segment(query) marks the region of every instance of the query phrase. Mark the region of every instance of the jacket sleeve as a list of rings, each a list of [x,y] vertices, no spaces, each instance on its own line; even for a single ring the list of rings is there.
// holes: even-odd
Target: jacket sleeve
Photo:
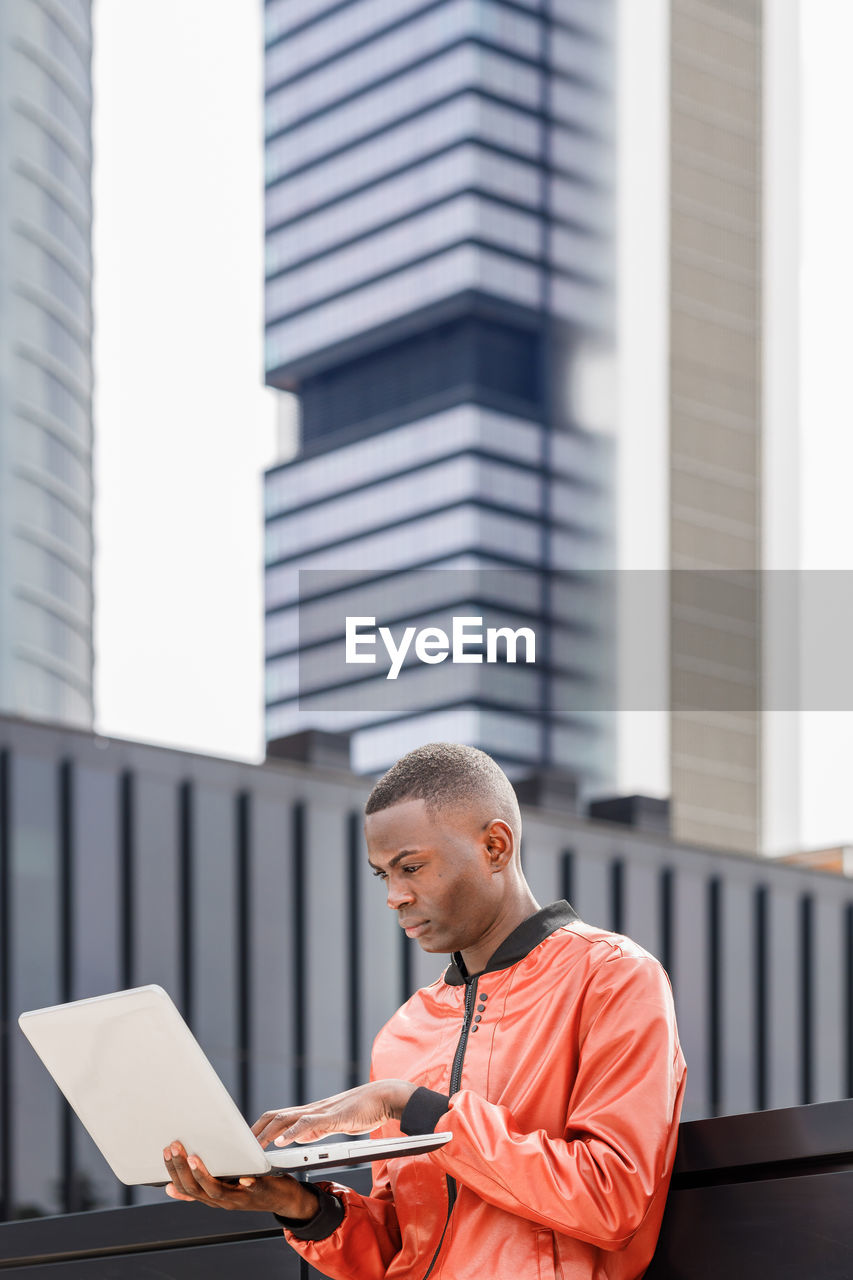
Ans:
[[[372,1166],[372,1188],[369,1197],[341,1184],[325,1182],[315,1184],[326,1194],[321,1197],[320,1211],[314,1220],[295,1230],[285,1229],[285,1238],[313,1267],[336,1280],[349,1280],[356,1274],[363,1280],[383,1280],[390,1263],[401,1247],[401,1236],[386,1161],[373,1161]],[[376,1079],[371,1061],[370,1080]],[[341,1204],[336,1211],[332,1196]]]
[[[578,1070],[563,1135],[522,1131],[509,1110],[464,1089],[451,1097],[434,1130],[453,1134],[453,1140],[426,1157],[487,1202],[546,1227],[607,1250],[625,1248],[657,1198],[660,1211],[674,1160],[685,1068],[677,1038],[671,992],[664,970],[650,957],[616,953],[597,968],[584,994],[580,1025]]]
[[[383,1280],[391,1261],[401,1247],[401,1239],[385,1161],[375,1161],[373,1165],[373,1184],[371,1194],[366,1196],[340,1184],[325,1182],[316,1185],[330,1196],[334,1195],[342,1204],[343,1214],[338,1214],[334,1230],[317,1238],[311,1238],[311,1224],[295,1232],[285,1228],[285,1238],[309,1264],[334,1280],[349,1280],[356,1274],[363,1280]]]

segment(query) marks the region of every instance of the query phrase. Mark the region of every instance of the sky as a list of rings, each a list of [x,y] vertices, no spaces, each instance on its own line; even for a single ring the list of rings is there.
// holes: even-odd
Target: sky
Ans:
[[[263,757],[261,471],[275,459],[279,397],[262,382],[262,294],[261,5],[259,0],[95,0],[95,144],[96,724],[101,733],[250,760]],[[848,0],[807,0],[802,19],[802,261],[801,266],[802,568],[850,568],[853,561],[850,528],[851,412],[849,303],[853,285],[853,175],[845,159],[853,96],[846,59],[853,42],[853,7]],[[853,791],[847,778],[853,753],[853,715],[813,712],[803,717],[802,843],[810,846],[853,840]]]

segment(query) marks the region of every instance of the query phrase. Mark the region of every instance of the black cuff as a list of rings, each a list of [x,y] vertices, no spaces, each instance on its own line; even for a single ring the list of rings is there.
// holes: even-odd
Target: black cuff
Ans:
[[[434,1132],[438,1122],[449,1109],[449,1096],[419,1086],[414,1091],[405,1107],[400,1120],[400,1126],[403,1133],[409,1136]]]
[[[278,1214],[273,1215],[279,1223],[293,1235],[295,1239],[303,1241],[315,1241],[324,1239],[333,1234],[341,1224],[345,1215],[344,1205],[338,1197],[318,1186],[311,1186],[319,1201],[318,1209],[314,1216],[307,1220],[290,1219]]]

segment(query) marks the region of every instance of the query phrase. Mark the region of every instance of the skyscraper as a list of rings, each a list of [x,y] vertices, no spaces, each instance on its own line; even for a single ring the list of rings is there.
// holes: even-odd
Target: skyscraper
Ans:
[[[607,611],[590,602],[605,579],[555,580],[554,572],[613,567],[613,461],[614,11],[611,0],[348,0],[268,0],[266,7],[266,382],[299,394],[302,429],[298,456],[267,473],[267,737],[272,739],[312,725],[353,730],[353,764],[360,770],[382,769],[412,744],[431,738],[465,739],[495,753],[512,772],[553,766],[572,770],[592,786],[612,783],[613,753],[608,721],[594,706],[580,711],[575,694],[603,675]],[[412,677],[400,699],[390,699],[382,677],[361,666],[343,672],[331,658],[332,625],[360,606],[359,584],[382,581],[388,624],[425,625],[438,609],[487,602],[502,620],[535,619],[540,649],[535,672],[508,666],[431,667]],[[450,571],[494,570],[495,576],[462,585]]]
[[[0,7],[0,710],[88,727],[93,717],[92,581],[91,130],[91,21],[89,0],[5,0]]]
[[[641,9],[625,5],[621,40],[634,69],[622,116],[625,163],[635,174],[622,184],[628,238],[622,254],[620,284],[630,312],[621,327],[626,410],[621,425],[626,473],[621,513],[627,533],[659,520],[657,532],[630,567],[673,570],[665,599],[667,642],[661,646],[671,698],[668,720],[670,787],[674,833],[680,838],[740,851],[785,851],[798,845],[799,755],[796,676],[796,592],[793,576],[799,551],[798,449],[799,87],[798,0],[650,0]],[[643,494],[630,495],[631,477],[639,461],[645,462]]]

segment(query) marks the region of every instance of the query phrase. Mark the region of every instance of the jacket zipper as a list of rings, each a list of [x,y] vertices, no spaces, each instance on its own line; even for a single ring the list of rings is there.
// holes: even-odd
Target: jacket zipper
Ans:
[[[473,1013],[476,1002],[479,976],[466,979],[465,1007],[462,1028],[452,1064],[450,1082],[450,1097],[460,1090],[464,1058],[469,1036]],[[455,1179],[446,1175],[448,1202],[447,1214],[441,1237],[428,1269],[422,1280],[427,1280],[434,1268],[442,1247],[457,1194]]]

